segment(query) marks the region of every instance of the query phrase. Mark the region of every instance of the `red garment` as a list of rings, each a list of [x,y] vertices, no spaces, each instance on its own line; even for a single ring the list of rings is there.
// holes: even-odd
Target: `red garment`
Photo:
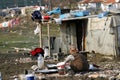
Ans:
[[[42,54],[43,58],[44,56],[44,50],[41,48],[36,48],[30,52],[32,56],[38,56],[38,54]]]
[[[48,20],[52,17],[49,16],[43,16],[43,19]]]
[[[2,28],[2,24],[0,22],[0,28]]]
[[[8,26],[8,27],[12,27],[12,20],[10,20]]]
[[[20,20],[19,22],[19,18],[16,18],[15,21],[16,26],[18,23],[19,25]]]

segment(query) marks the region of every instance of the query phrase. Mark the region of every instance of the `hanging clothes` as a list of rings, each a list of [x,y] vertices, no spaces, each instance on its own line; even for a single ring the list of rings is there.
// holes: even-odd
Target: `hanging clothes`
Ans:
[[[14,20],[13,18],[11,23],[13,27],[15,24],[15,19]]]
[[[38,25],[34,31],[34,33],[35,35],[39,33],[40,31],[40,29]]]
[[[44,21],[48,21],[52,18],[49,16],[42,16],[42,20]]]
[[[40,53],[44,58],[44,50],[41,48],[36,48],[30,52],[32,56],[39,56]]]
[[[32,19],[33,21],[37,20],[37,21],[41,22],[42,18],[42,16],[40,12],[40,11],[37,10],[35,11],[30,15],[32,15]]]
[[[60,18],[54,18],[54,20],[56,23],[57,24],[62,24],[62,19]]]
[[[2,24],[0,22],[0,28],[2,28]]]
[[[9,22],[8,27],[12,27],[12,20],[9,20]]]
[[[2,25],[2,27],[8,27],[8,22],[3,22]]]
[[[15,20],[15,24],[18,25],[19,23],[19,18],[16,18]]]

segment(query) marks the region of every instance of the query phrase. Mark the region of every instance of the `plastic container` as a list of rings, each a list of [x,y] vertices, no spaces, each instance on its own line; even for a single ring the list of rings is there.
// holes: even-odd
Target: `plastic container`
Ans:
[[[61,62],[57,64],[57,67],[59,75],[65,75],[66,73],[65,66],[65,62]]]
[[[44,67],[44,59],[42,55],[40,54],[39,53],[38,59],[37,63],[38,61],[38,68],[41,69]]]

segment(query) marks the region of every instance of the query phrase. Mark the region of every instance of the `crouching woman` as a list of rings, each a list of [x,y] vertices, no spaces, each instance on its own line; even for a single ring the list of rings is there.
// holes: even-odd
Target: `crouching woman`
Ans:
[[[75,73],[77,73],[83,71],[88,71],[89,69],[89,65],[88,61],[87,61],[85,56],[79,53],[78,52],[78,51],[75,46],[72,45],[72,47],[71,45],[69,51],[70,55],[66,57],[68,58],[65,59],[65,63],[70,62],[70,66],[72,71]]]

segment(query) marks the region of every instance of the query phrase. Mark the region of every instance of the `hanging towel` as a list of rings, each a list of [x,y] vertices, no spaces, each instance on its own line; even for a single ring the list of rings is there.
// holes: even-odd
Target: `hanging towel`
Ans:
[[[62,22],[61,18],[54,18],[54,19],[57,24],[61,24]]]
[[[40,31],[40,29],[38,25],[34,31],[34,33],[35,35],[39,33]]]

